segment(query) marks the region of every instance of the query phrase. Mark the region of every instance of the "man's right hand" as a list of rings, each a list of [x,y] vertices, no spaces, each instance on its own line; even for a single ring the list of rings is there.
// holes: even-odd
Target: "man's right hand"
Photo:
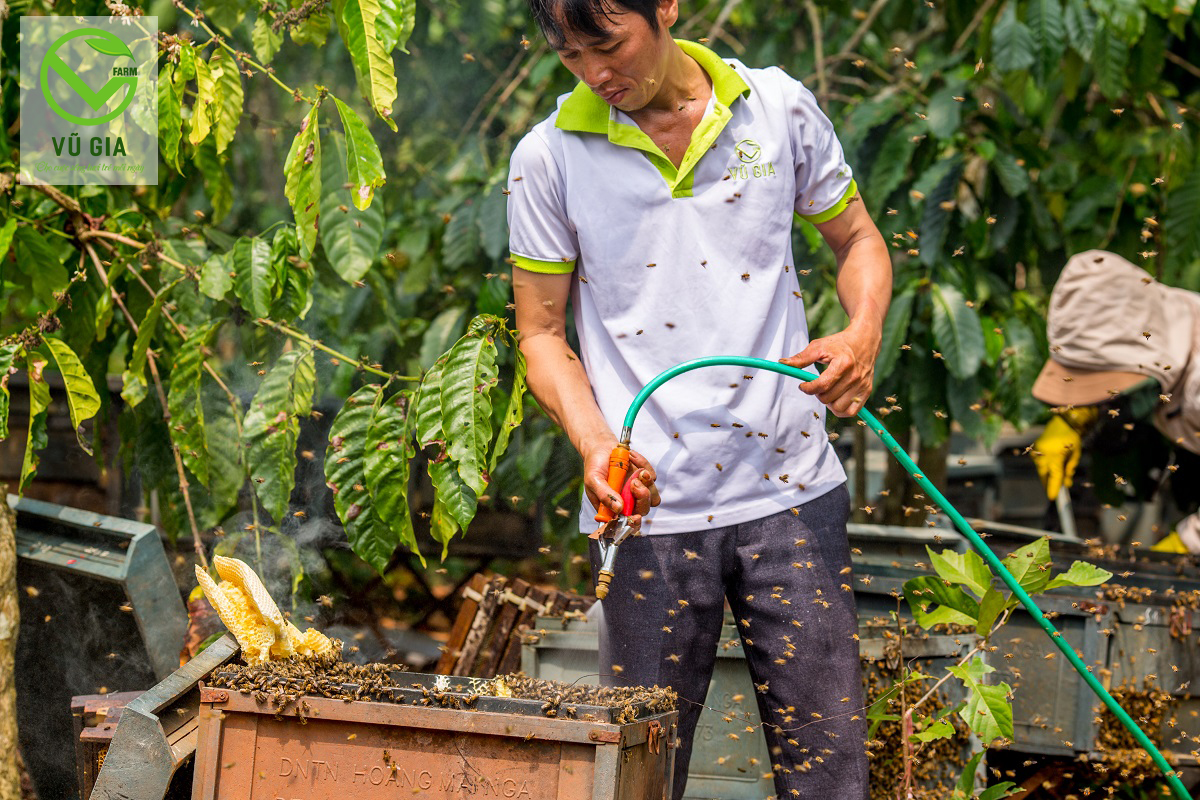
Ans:
[[[602,502],[618,515],[623,511],[619,492],[609,487],[607,482],[610,456],[619,441],[614,437],[598,440],[580,452],[584,462],[584,482],[586,494],[594,509],[598,510]],[[645,457],[630,449],[630,462],[636,471],[631,487],[634,500],[634,508],[629,520],[632,527],[638,528],[644,515],[648,514],[651,507],[658,506],[661,502],[659,492],[655,483],[657,476],[653,467]]]

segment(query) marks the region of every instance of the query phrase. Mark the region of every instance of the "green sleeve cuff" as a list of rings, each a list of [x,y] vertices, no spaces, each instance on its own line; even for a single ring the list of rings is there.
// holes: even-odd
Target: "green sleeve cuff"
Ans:
[[[510,263],[528,271],[545,274],[569,274],[574,271],[576,259],[554,261],[538,260],[519,255],[515,253],[510,253]]]
[[[845,210],[849,205],[852,199],[858,192],[857,182],[852,179],[851,183],[844,194],[841,199],[830,208],[822,212],[812,215],[795,214],[801,219],[814,224],[818,224],[826,222],[833,219]]]

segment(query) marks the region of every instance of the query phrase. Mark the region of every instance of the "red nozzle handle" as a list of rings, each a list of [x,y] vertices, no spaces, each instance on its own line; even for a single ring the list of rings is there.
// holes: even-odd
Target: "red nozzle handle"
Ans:
[[[627,480],[630,470],[629,447],[623,444],[618,444],[610,454],[608,478],[607,480],[609,487],[622,494],[623,504],[623,513],[629,513],[632,509],[632,497],[631,492],[625,497],[630,488]],[[600,523],[606,523],[614,519],[614,512],[603,498],[594,519]]]

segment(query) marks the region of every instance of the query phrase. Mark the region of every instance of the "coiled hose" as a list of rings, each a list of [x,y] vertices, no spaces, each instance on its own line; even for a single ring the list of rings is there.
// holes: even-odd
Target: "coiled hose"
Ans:
[[[888,450],[930,497],[947,515],[985,561],[1020,601],[1023,606],[1068,660],[1083,680],[1147,752],[1163,775],[1178,800],[1192,800],[1190,795],[1169,763],[1150,739],[1102,685],[991,549],[936,487],[920,471],[917,465],[874,415],[864,408],[857,415],[883,442]],[[712,356],[684,362],[658,375],[636,395],[625,417],[620,442],[628,447],[635,418],[650,395],[665,382],[680,374],[703,367],[727,365],[769,370],[805,381],[817,380],[818,374],[770,360],[736,356]]]

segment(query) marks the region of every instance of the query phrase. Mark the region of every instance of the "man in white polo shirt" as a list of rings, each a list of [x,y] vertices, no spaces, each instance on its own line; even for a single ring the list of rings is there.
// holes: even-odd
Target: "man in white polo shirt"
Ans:
[[[846,532],[849,503],[844,474],[825,433],[824,407],[849,417],[867,402],[891,289],[891,265],[885,243],[864,208],[832,126],[807,89],[778,68],[752,69],[668,33],[678,16],[677,0],[529,0],[536,22],[580,84],[517,145],[510,164],[508,207],[517,321],[531,392],[578,449],[586,465],[580,529],[591,533],[598,503],[620,504],[606,484],[608,458],[633,395],[660,372],[685,360],[716,354],[774,358],[796,366],[827,365],[818,381],[802,384],[774,373],[721,366],[685,373],[652,394],[633,430],[636,514],[644,535],[623,543],[604,613],[600,668],[608,684],[669,685],[680,693],[680,745],[676,754],[675,797],[682,797],[697,718],[711,677],[726,598],[734,612],[757,693],[779,796],[867,798],[866,732]],[[851,320],[843,332],[810,342],[790,239],[795,213],[815,224],[838,257],[838,295]],[[571,302],[580,353],[567,342],[565,309]],[[744,733],[744,721],[717,735]],[[735,764],[751,774],[767,765]]]

